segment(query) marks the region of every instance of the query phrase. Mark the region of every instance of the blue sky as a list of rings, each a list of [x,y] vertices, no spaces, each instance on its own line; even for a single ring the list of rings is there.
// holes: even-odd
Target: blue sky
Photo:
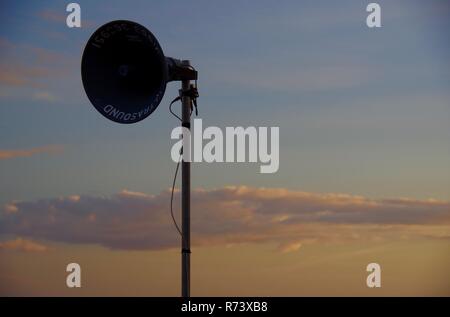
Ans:
[[[383,28],[369,30],[365,25],[367,1],[262,1],[257,6],[251,1],[230,3],[205,1],[187,3],[180,1],[134,1],[132,5],[122,1],[81,1],[83,28],[70,30],[64,23],[66,1],[42,1],[1,4],[0,14],[1,62],[3,69],[13,68],[15,74],[29,79],[25,82],[12,84],[4,80],[0,84],[0,150],[27,149],[52,145],[62,146],[63,150],[0,161],[0,203],[81,193],[100,195],[115,193],[125,188],[148,193],[158,193],[170,186],[175,165],[170,159],[170,132],[177,122],[167,111],[168,102],[177,94],[178,84],[171,83],[159,108],[146,120],[130,126],[120,126],[101,117],[89,103],[81,86],[80,61],[85,42],[97,27],[113,19],[131,19],[146,26],[157,36],[167,56],[190,59],[199,71],[199,111],[205,125],[230,126],[280,126],[280,171],[275,174],[259,174],[259,164],[194,164],[193,169],[193,186],[210,188],[233,184],[289,188],[317,192],[341,192],[376,197],[404,197],[449,199],[450,169],[449,43],[447,34],[449,6],[446,1],[381,1]]]
[[[382,29],[370,29],[365,26],[367,1],[78,1],[82,11],[82,29],[70,29],[65,25],[67,1],[0,1],[0,295],[104,295],[177,296],[179,292],[179,238],[169,214],[170,191],[175,164],[170,157],[172,129],[179,123],[168,111],[169,102],[178,94],[179,83],[170,83],[163,101],[150,117],[134,125],[122,125],[106,120],[90,105],[82,86],[80,70],[81,57],[86,41],[99,26],[114,19],[132,19],[154,32],[167,56],[190,59],[199,72],[199,113],[204,126],[278,126],[280,130],[280,170],[274,174],[259,174],[259,163],[196,163],[192,165],[192,294],[197,296],[402,295],[449,295],[450,194],[450,90],[449,1],[388,0],[378,2],[382,9]],[[65,266],[73,261],[83,266],[82,289],[65,288]],[[366,265],[375,261],[383,268],[383,288],[370,290],[366,285]],[[175,195],[175,217],[179,216],[179,191]]]

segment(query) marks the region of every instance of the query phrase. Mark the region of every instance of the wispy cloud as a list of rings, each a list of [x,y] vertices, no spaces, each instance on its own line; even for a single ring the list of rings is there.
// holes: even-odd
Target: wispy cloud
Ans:
[[[33,99],[35,100],[42,101],[53,102],[57,100],[57,97],[51,93],[46,91],[39,91],[33,94]]]
[[[33,100],[37,100],[49,102],[56,100],[56,94],[49,91],[49,89],[54,89],[62,79],[65,80],[70,73],[70,68],[73,67],[74,60],[59,52],[41,47],[34,46],[27,44],[20,44],[12,42],[4,38],[0,38],[0,88],[6,89],[9,93],[1,97],[27,97]]]
[[[42,19],[48,22],[61,24],[65,26],[66,26],[66,22],[67,16],[69,13],[64,10],[65,11],[59,11],[48,9],[37,12],[37,16]],[[93,21],[82,18],[82,26],[90,28],[94,25]]]
[[[33,241],[20,238],[16,238],[18,239],[1,242],[0,243],[0,250],[11,250],[15,251],[32,252],[43,252],[48,250],[48,247],[42,244]]]
[[[48,146],[37,147],[26,149],[0,149],[0,160],[13,159],[13,158],[22,157],[29,157],[37,154],[44,153],[49,153],[53,154],[55,153],[59,153],[63,150],[63,146],[59,145],[46,145]]]
[[[302,244],[303,243],[299,242],[293,241],[294,242],[289,242],[284,244],[280,244],[278,248],[279,251],[283,253],[288,253],[297,251],[301,248]]]
[[[242,243],[277,243],[281,252],[290,252],[300,250],[302,244],[354,240],[406,239],[411,237],[450,238],[450,203],[446,201],[405,199],[372,199],[356,195],[311,193],[277,188],[255,188],[240,186],[208,190],[198,189],[192,192],[192,217],[193,243],[197,245],[230,245]],[[165,191],[157,195],[123,191],[110,197],[76,196],[27,202],[11,202],[0,219],[0,231],[9,234],[60,242],[98,244],[115,249],[164,249],[178,246],[178,236],[175,231],[168,212],[170,192]],[[13,205],[15,212],[9,212]]]
[[[11,41],[6,38],[0,37],[0,54],[3,70],[8,70],[14,72],[17,65],[21,66],[20,72],[33,66],[40,65],[40,69],[44,68],[41,64],[47,63],[64,62],[64,56],[57,52],[43,48],[29,45],[27,44],[18,44]]]
[[[38,79],[50,76],[50,71],[44,67],[36,66],[24,66],[16,64],[5,64],[0,64],[0,84],[18,87],[29,86],[34,88],[38,87],[42,87],[43,85],[39,83]]]
[[[37,13],[38,17],[39,17],[46,21],[60,23],[65,23],[66,21],[66,15],[62,13],[65,13],[65,11],[61,12],[55,10],[47,9],[45,10],[40,11]]]

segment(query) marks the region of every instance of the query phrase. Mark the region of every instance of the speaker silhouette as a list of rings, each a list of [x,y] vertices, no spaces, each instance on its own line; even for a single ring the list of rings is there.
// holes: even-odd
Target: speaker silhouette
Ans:
[[[165,56],[159,43],[152,33],[140,24],[130,21],[118,20],[107,23],[95,31],[88,41],[83,53],[81,67],[82,82],[86,93],[93,106],[105,117],[115,122],[127,124],[138,122],[149,116],[159,105],[164,95],[167,83],[171,81],[181,81],[180,95],[171,102],[180,100],[182,104],[181,111],[181,125],[185,128],[190,129],[191,116],[193,108],[197,109],[196,100],[198,93],[196,85],[191,84],[191,80],[197,80],[198,75],[196,71],[187,60],[180,60]],[[190,297],[190,162],[184,159],[180,162],[182,167],[182,181],[181,192],[182,210],[181,214],[182,222],[181,230],[182,238],[181,244],[182,256],[181,292],[183,297]]]
[[[142,25],[131,21],[123,20],[116,20],[108,23],[97,29],[89,39],[83,52],[81,70],[83,86],[88,97],[93,106],[105,117],[115,122],[127,124],[138,122],[146,118],[158,107],[165,93],[166,85],[169,81],[182,80],[197,80],[197,73],[192,67],[188,66],[180,60],[165,56],[161,47],[154,35]]]

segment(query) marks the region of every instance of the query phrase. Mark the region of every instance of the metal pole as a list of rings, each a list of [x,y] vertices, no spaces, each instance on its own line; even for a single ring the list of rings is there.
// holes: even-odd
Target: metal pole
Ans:
[[[181,191],[182,207],[182,284],[182,297],[190,297],[190,215],[190,158],[186,162],[183,158],[182,165],[182,187]],[[183,95],[182,98],[182,126],[190,130],[191,101],[191,97]],[[190,157],[190,140],[184,140],[183,145],[183,157]],[[185,91],[189,90],[190,86],[190,80],[182,80],[182,90]],[[181,62],[183,66],[188,66],[191,64],[187,59]]]

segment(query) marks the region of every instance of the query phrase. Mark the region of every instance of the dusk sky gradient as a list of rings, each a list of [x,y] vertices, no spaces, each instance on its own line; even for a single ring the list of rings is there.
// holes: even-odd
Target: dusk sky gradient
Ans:
[[[191,60],[199,73],[199,114],[204,126],[280,126],[280,170],[274,174],[259,174],[259,163],[194,163],[192,167],[193,209],[193,295],[450,295],[450,43],[448,38],[450,6],[448,1],[377,1],[382,7],[382,28],[370,29],[365,25],[367,1],[135,1],[78,1],[82,11],[82,28],[68,28],[65,23],[67,1],[1,2],[0,15],[0,295],[178,295],[179,268],[178,238],[169,214],[169,190],[176,164],[170,159],[171,131],[179,122],[168,112],[168,104],[178,93],[179,83],[170,83],[158,109],[147,119],[134,125],[122,125],[106,120],[91,106],[82,87],[80,65],[84,45],[96,28],[111,20],[130,19],[148,27],[158,39],[166,56]],[[65,288],[65,264],[78,261],[86,270],[86,287],[78,291]],[[374,292],[365,286],[365,264],[379,261],[386,270],[383,288]]]

